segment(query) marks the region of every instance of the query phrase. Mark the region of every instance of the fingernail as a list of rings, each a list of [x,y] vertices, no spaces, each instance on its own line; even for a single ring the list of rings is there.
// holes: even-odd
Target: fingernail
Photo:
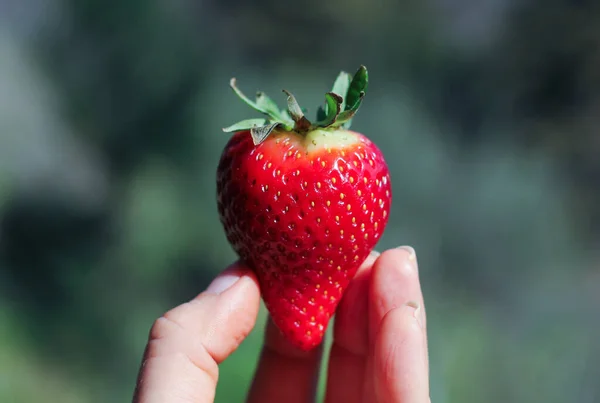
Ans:
[[[422,326],[421,308],[419,303],[415,301],[410,301],[405,304],[405,306],[413,310],[412,314],[417,321],[417,322],[421,328]]]
[[[381,253],[375,250],[372,250],[370,254],[374,257],[377,257],[381,255]]]
[[[397,248],[405,251],[409,254],[409,260],[412,261],[416,261],[416,253],[414,249],[410,246],[408,246],[404,245]]]
[[[415,249],[410,246],[408,246],[404,245],[406,246],[401,246],[396,249],[405,250],[408,254],[408,262],[414,269],[418,271],[418,266]]]
[[[235,268],[231,268],[226,270],[216,277],[207,288],[205,292],[219,295],[228,289],[236,283],[241,277],[241,272]]]

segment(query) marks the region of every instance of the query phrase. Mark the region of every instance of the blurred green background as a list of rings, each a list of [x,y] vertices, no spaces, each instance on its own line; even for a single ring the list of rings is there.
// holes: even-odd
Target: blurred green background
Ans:
[[[600,231],[600,3],[590,0],[403,0],[342,0],[294,2],[271,0],[0,0],[0,402],[129,402],[149,327],[161,313],[199,293],[234,257],[215,214],[215,167],[227,137],[220,128],[253,114],[227,87],[232,75],[247,93],[261,88],[284,104],[282,88],[290,89],[312,114],[341,68],[354,72],[360,63],[368,66],[371,77],[369,93],[352,127],[372,138],[388,156],[395,198],[389,227],[378,249],[410,243],[417,250],[429,317],[432,397],[433,403],[554,402],[600,403],[600,295],[599,250]],[[257,329],[222,367],[217,402],[241,402],[251,378],[262,339],[263,311]]]

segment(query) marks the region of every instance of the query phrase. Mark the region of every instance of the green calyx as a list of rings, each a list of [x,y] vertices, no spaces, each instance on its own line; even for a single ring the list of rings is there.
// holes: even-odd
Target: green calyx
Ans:
[[[339,74],[333,86],[332,91],[325,94],[325,104],[318,108],[315,122],[311,122],[304,114],[295,97],[286,90],[282,90],[287,96],[287,109],[280,110],[276,103],[262,92],[258,92],[254,101],[245,96],[236,86],[236,79],[232,78],[230,82],[231,88],[244,102],[255,110],[265,115],[265,118],[250,119],[241,121],[222,130],[227,133],[250,130],[253,141],[255,145],[262,143],[275,130],[293,131],[302,134],[316,129],[335,128],[349,129],[353,118],[360,106],[365,95],[368,84],[368,73],[365,66],[361,66],[353,76],[343,71]]]

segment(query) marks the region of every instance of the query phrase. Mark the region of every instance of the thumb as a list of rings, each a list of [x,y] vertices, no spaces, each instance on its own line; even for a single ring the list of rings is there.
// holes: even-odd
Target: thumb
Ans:
[[[238,263],[226,270],[216,278],[206,290],[194,299],[167,312],[154,323],[147,344],[133,401],[135,403],[172,402],[213,402],[218,378],[218,365],[234,351],[254,327],[259,308],[260,295],[257,280],[252,272]]]

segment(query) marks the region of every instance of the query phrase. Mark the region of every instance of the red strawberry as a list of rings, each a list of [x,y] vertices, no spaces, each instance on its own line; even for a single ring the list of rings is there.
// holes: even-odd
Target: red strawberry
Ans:
[[[367,85],[367,70],[362,66],[353,77],[343,72],[338,76],[332,92],[326,95],[326,105],[318,111],[318,123],[311,123],[304,115],[293,96],[288,93],[288,111],[280,111],[268,97],[259,92],[255,102],[248,99],[236,87],[232,78],[231,86],[245,102],[269,118],[239,122],[224,131],[235,132],[223,151],[217,173],[218,209],[228,240],[243,261],[256,271],[265,304],[274,322],[291,343],[303,350],[309,350],[321,343],[328,324],[347,286],[382,234],[387,224],[391,200],[391,192],[389,171],[381,151],[363,135],[349,130],[349,125],[364,96]]]

